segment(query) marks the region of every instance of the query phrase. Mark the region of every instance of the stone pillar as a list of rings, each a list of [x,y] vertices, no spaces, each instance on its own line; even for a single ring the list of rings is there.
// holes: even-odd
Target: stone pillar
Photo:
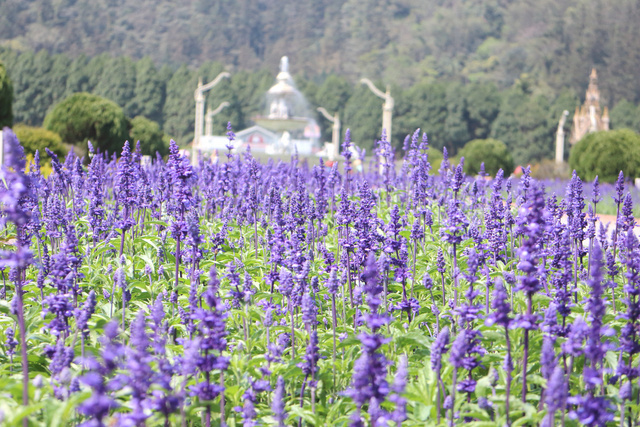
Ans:
[[[564,153],[564,139],[565,133],[563,128],[567,117],[569,113],[566,109],[562,115],[557,129],[556,136],[556,145],[555,162],[559,165],[563,163]]]
[[[382,126],[386,133],[389,142],[392,143],[392,116],[394,105],[394,100],[390,94],[390,90],[389,86],[387,86],[385,95],[384,99],[383,110]]]
[[[213,118],[212,111],[208,107],[205,119],[205,128],[204,135],[208,136],[212,136]]]
[[[334,149],[333,156],[333,160],[338,159],[340,151],[339,149],[340,143],[340,137],[341,125],[338,113],[334,114],[334,119],[332,129],[332,135],[333,151]]]
[[[327,152],[330,160],[334,160],[338,158],[340,153],[339,147],[340,145],[340,131],[341,125],[338,113],[335,113],[332,117],[327,110],[322,107],[316,108],[328,121],[332,122],[332,140],[333,150],[331,153]]]
[[[204,100],[205,102],[204,94],[202,88],[202,80],[200,79],[198,83],[198,87],[194,93],[195,105],[195,112],[194,135],[193,144],[194,154],[199,146],[200,138],[203,133],[204,109]]]

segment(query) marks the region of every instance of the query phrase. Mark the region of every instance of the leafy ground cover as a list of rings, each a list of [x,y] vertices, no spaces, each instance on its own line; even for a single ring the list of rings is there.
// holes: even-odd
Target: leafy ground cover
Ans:
[[[555,195],[526,173],[520,178],[465,177],[462,164],[451,165],[445,156],[437,173],[430,168],[427,141],[415,133],[400,168],[396,168],[390,144],[381,138],[372,163],[361,172],[352,170],[346,134],[344,163],[329,168],[289,162],[257,162],[248,150],[192,167],[173,142],[169,158],[142,165],[140,153],[126,142],[119,157],[90,151],[88,166],[71,152],[63,162],[50,152],[53,173],[45,179],[36,168],[26,172],[19,141],[5,128],[5,166],[2,170],[2,299],[0,303],[0,415],[6,425],[152,426],[157,425],[374,425],[597,425],[634,423],[638,416],[638,353],[640,349],[640,245],[634,234],[633,200],[622,175],[611,193],[619,217],[608,231],[595,219],[604,198],[596,181],[587,193],[576,175]]]

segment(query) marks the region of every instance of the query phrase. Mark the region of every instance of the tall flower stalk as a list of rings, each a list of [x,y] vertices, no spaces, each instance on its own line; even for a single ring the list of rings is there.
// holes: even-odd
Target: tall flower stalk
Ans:
[[[168,165],[171,181],[172,195],[170,209],[173,214],[174,219],[171,225],[171,233],[176,242],[175,259],[174,292],[177,292],[179,279],[181,255],[181,243],[187,233],[187,225],[185,221],[185,215],[188,209],[192,207],[193,201],[193,195],[191,191],[190,185],[194,175],[193,170],[187,158],[181,155],[176,142],[171,139],[169,151],[170,152]]]
[[[25,164],[24,151],[16,136],[10,129],[6,127],[2,129],[4,145],[4,163],[0,170],[0,194],[2,214],[0,218],[0,225],[5,226],[9,223],[13,223],[16,230],[15,243],[16,251],[1,251],[0,256],[0,268],[10,267],[15,270],[15,304],[12,303],[12,314],[16,315],[19,332],[22,372],[22,398],[23,406],[27,407],[29,400],[29,367],[27,355],[26,325],[24,314],[24,284],[26,268],[32,263],[32,255],[26,237],[25,228],[31,217],[31,212],[25,209],[25,202],[29,199],[30,179],[25,173]],[[27,427],[28,419],[25,415],[22,426]]]
[[[492,305],[493,311],[486,317],[485,324],[489,326],[496,324],[503,327],[505,333],[506,353],[504,363],[506,374],[506,391],[505,406],[506,422],[507,426],[511,426],[510,413],[510,403],[509,401],[511,393],[512,372],[513,366],[511,355],[511,345],[509,333],[509,329],[513,320],[510,316],[511,307],[508,301],[508,294],[501,280],[497,279],[495,286],[492,301]]]
[[[437,423],[440,424],[441,414],[441,397],[444,392],[444,385],[441,377],[442,363],[442,357],[448,350],[448,346],[450,338],[450,334],[448,326],[442,328],[439,333],[431,348],[431,368],[436,376],[436,386],[437,390],[436,395],[436,401]]]
[[[541,257],[541,244],[546,232],[548,212],[545,207],[544,191],[538,184],[534,184],[526,196],[526,201],[520,209],[517,221],[517,232],[524,236],[522,244],[518,249],[519,258],[518,269],[523,273],[515,290],[524,292],[527,300],[526,312],[516,317],[516,326],[524,329],[524,345],[522,367],[522,402],[526,402],[529,344],[529,331],[537,329],[538,317],[533,311],[533,295],[542,288],[540,277],[544,272],[544,266],[539,266],[538,263]]]

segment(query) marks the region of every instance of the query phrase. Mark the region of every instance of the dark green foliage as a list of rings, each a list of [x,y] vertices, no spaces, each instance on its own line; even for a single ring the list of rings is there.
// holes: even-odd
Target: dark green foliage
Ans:
[[[130,139],[131,143],[134,144],[138,141],[140,141],[141,149],[143,155],[148,155],[155,156],[156,152],[163,156],[168,154],[168,146],[165,142],[165,136],[157,123],[142,116],[137,116],[131,120]]]
[[[90,77],[88,67],[89,60],[83,55],[81,55],[73,60],[68,71],[66,85],[67,93],[69,94],[79,92],[88,92],[91,90],[90,81]]]
[[[503,142],[495,139],[477,139],[467,143],[459,153],[459,157],[465,157],[464,168],[465,173],[471,175],[476,175],[480,170],[481,163],[485,163],[485,170],[490,176],[495,176],[499,169],[503,170],[506,176],[510,175],[514,168],[513,159],[506,146]]]
[[[467,122],[468,118],[467,103],[464,92],[464,87],[460,84],[454,84],[449,86],[446,94],[447,114],[444,124],[445,145],[452,156],[470,139],[470,135]]]
[[[515,87],[504,93],[500,112],[492,125],[491,137],[503,141],[511,153],[516,164],[524,165],[551,157],[553,153],[554,134],[559,116],[552,111],[550,101],[543,95],[533,96],[524,92],[522,86]]]
[[[309,113],[317,119],[326,141],[331,137],[331,124],[315,111],[318,106],[340,115],[342,131],[351,128],[355,143],[372,149],[381,131],[382,101],[357,82],[361,77],[373,78],[381,90],[389,83],[395,100],[392,143],[398,152],[406,135],[419,128],[428,134],[431,146],[456,155],[468,140],[494,138],[504,141],[518,164],[524,165],[552,157],[555,129],[564,108],[572,112],[581,103],[591,66],[597,66],[603,105],[610,105],[612,128],[628,127],[640,132],[640,91],[634,71],[640,67],[640,54],[629,47],[640,35],[639,27],[631,25],[640,9],[632,0],[622,0],[617,8],[599,8],[588,2],[542,0],[538,3],[485,1],[481,3],[454,1],[446,7],[423,1],[419,8],[393,1],[368,0],[358,3],[351,0],[285,3],[278,6],[279,14],[250,0],[240,14],[221,1],[202,1],[187,8],[162,1],[145,10],[146,1],[118,9],[98,0],[76,15],[78,2],[57,3],[34,0],[16,8],[0,5],[0,14],[37,24],[38,49],[57,39],[53,52],[74,51],[74,58],[40,49],[37,53],[0,48],[0,57],[14,86],[13,121],[40,126],[49,108],[74,92],[89,92],[115,100],[129,118],[142,115],[156,122],[183,146],[193,139],[194,105],[193,94],[200,76],[206,84],[224,69],[232,70],[232,78],[224,80],[206,95],[207,108],[215,109],[223,100],[231,104],[213,119],[213,134],[222,135],[229,120],[237,131],[253,125],[252,117],[266,112],[265,92],[274,82],[284,38],[292,52],[291,71],[297,74],[296,83],[309,102]],[[20,47],[30,43],[32,34],[21,27],[0,30],[10,40],[19,37]],[[162,25],[152,26],[137,17],[172,10],[162,15]],[[79,33],[96,42],[90,50],[78,41]],[[531,27],[529,17],[544,23],[546,32]],[[204,61],[209,58],[223,58],[226,64]],[[80,27],[73,16],[82,16],[86,19]],[[177,69],[178,60],[189,64]],[[216,31],[211,31],[211,22],[217,22]],[[564,130],[570,132],[571,116]],[[154,39],[148,34],[163,33]],[[193,16],[195,8],[204,11]]]
[[[146,57],[135,63],[136,76],[135,79],[134,100],[131,106],[130,117],[134,117],[139,115],[144,116],[157,123],[161,123],[162,119],[162,108],[165,102],[165,83],[150,58]]]
[[[51,70],[53,62],[51,56],[43,51],[36,54],[26,52],[15,57],[15,61],[7,62],[8,70],[14,85],[14,121],[21,123],[25,123],[29,125],[38,125],[42,123],[42,119],[53,102],[52,91],[59,88],[53,88],[51,79],[58,76],[52,76]]]
[[[0,62],[0,129],[5,126],[11,126],[13,122],[12,104],[13,102],[13,86],[11,81],[2,62]]]
[[[92,92],[97,95],[111,100],[123,108],[125,115],[131,117],[141,113],[136,104],[136,65],[128,58],[122,57],[106,61],[99,80]],[[143,93],[146,99],[148,94]]]
[[[326,109],[329,113],[340,112],[344,110],[346,104],[354,90],[353,86],[345,78],[335,75],[329,75],[318,88],[315,97],[315,103],[320,106]]]
[[[491,125],[496,118],[500,111],[500,94],[496,85],[491,83],[485,84],[474,83],[465,87],[466,104],[468,128],[471,135],[474,139],[483,139],[489,136],[491,129]]]
[[[610,115],[611,123],[611,127],[614,129],[619,129],[626,128],[631,129],[637,132],[640,132],[640,109],[630,102],[623,98],[611,111]]]
[[[614,8],[605,0],[508,0],[467,1],[463,0],[283,0],[279,2],[245,0],[240,8],[231,0],[202,0],[179,3],[168,0],[100,0],[88,1],[14,0],[0,2],[0,40],[25,50],[42,50],[58,53],[84,54],[91,57],[104,53],[138,59],[148,56],[157,64],[169,64],[174,67],[184,63],[195,68],[208,61],[223,61],[236,69],[255,70],[263,67],[275,71],[281,54],[290,54],[294,72],[304,74],[320,84],[323,77],[335,73],[355,82],[363,76],[408,87],[426,77],[435,77],[441,80],[472,82],[491,82],[508,89],[524,72],[541,79],[541,87],[559,91],[565,86],[582,95],[591,66],[597,67],[601,80],[604,98],[614,105],[623,97],[636,104],[640,101],[640,84],[636,78],[640,63],[640,52],[635,47],[640,36],[640,3],[636,0],[617,0]]]
[[[234,109],[238,121],[232,121],[232,124],[236,130],[245,128],[253,124],[252,117],[262,114],[266,114],[268,110],[266,103],[266,92],[275,82],[275,75],[277,68],[270,70],[262,70],[253,73],[245,71],[241,71],[234,73],[229,80],[233,103],[230,111],[226,111],[223,117],[227,116],[233,119]],[[218,134],[223,135],[226,131],[226,127],[227,121],[222,118],[218,118],[217,122],[220,126],[224,125]],[[216,107],[218,103],[211,103],[212,108]]]
[[[76,93],[53,107],[44,120],[44,127],[57,133],[61,136],[64,142],[76,145],[86,144],[88,140],[96,147],[103,151],[116,152],[120,150],[123,143],[129,136],[128,128],[129,124],[121,108],[112,101],[87,93]]]
[[[341,140],[341,144],[347,127],[351,129],[351,136],[353,144],[366,149],[369,154],[375,146],[375,141],[380,139],[382,128],[382,108],[383,100],[374,95],[365,85],[358,85],[355,89],[345,107],[343,126]]]
[[[597,175],[601,182],[615,182],[620,171],[624,172],[625,177],[632,179],[640,175],[640,135],[628,129],[596,132],[588,134],[571,149],[569,160],[570,167],[575,170],[583,180],[590,181]]]
[[[315,106],[325,108],[331,115],[338,113],[342,124],[344,124],[344,113],[346,105],[354,90],[352,84],[343,77],[335,75],[329,75],[317,89],[315,96]],[[318,115],[318,123],[323,130],[323,137],[325,141],[331,141],[332,133],[332,124],[321,115]]]
[[[441,150],[447,140],[445,134],[444,125],[447,114],[446,91],[446,86],[441,83],[431,83],[427,80],[423,80],[410,89],[406,91],[403,97],[403,102],[396,104],[396,108],[395,112],[397,117],[394,121],[394,126],[396,126],[396,132],[403,136],[414,132],[418,128],[427,133],[429,144]]]
[[[29,126],[22,124],[17,124],[12,128],[25,150],[25,154],[29,154],[34,155],[38,149],[42,158],[46,157],[45,148],[47,148],[61,157],[65,156],[68,151],[68,147],[63,144],[62,139],[58,133],[42,128]]]
[[[167,83],[166,90],[166,101],[163,108],[163,126],[164,131],[176,137],[178,144],[185,144],[189,142],[193,139],[193,133],[195,109],[194,91],[197,86],[197,78],[188,70],[186,66],[181,66],[173,75]]]

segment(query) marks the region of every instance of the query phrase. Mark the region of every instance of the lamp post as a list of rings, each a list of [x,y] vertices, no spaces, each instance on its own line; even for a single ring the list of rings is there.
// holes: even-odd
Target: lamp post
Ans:
[[[230,77],[230,73],[226,72],[221,72],[215,79],[205,85],[201,84],[203,80],[199,79],[198,86],[194,93],[194,97],[196,105],[195,113],[194,134],[194,138],[192,148],[192,163],[195,163],[195,154],[200,142],[200,138],[203,134],[204,116],[204,104],[205,102],[204,93],[208,91],[218,84],[222,79]]]
[[[366,84],[373,93],[377,96],[384,100],[383,108],[382,121],[382,127],[386,132],[387,137],[389,142],[393,141],[392,140],[392,114],[394,106],[394,100],[390,93],[390,88],[388,85],[386,88],[386,92],[383,92],[376,87],[371,80],[363,77],[360,81],[361,84]]]
[[[560,166],[563,162],[564,156],[564,137],[565,133],[563,128],[569,113],[567,110],[564,110],[559,122],[556,134],[556,144],[555,163]]]
[[[332,116],[329,114],[327,110],[322,107],[316,108],[329,122],[333,123],[332,128],[332,140],[333,148],[332,152],[328,153],[330,160],[334,160],[338,158],[339,154],[339,147],[340,129],[341,125],[338,113]]]
[[[230,105],[229,102],[223,101],[217,108],[213,110],[208,109],[206,114],[205,121],[205,130],[204,135],[208,136],[212,136],[213,132],[212,130],[213,126],[213,117],[222,111],[222,110]]]

